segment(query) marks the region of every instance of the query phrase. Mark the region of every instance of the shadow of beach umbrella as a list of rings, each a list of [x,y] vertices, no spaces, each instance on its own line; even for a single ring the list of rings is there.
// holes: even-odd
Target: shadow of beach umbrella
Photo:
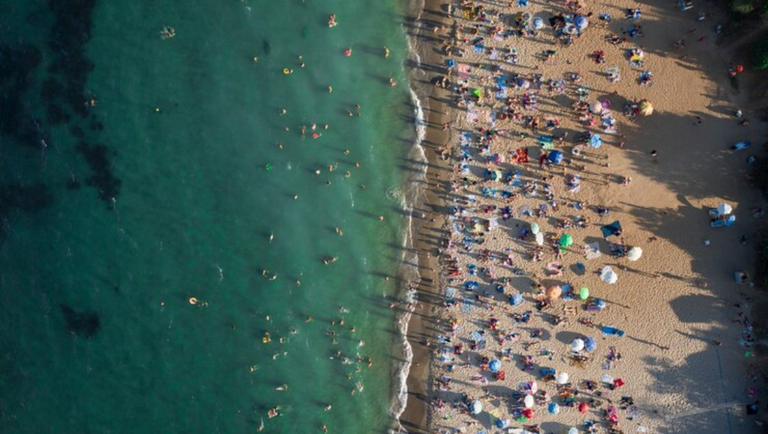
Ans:
[[[585,350],[590,353],[594,352],[596,349],[596,341],[595,339],[591,337],[587,337],[585,341]]]
[[[571,235],[569,234],[566,234],[562,235],[559,242],[562,247],[568,247],[572,245],[573,243],[573,239]]]
[[[618,281],[618,276],[610,266],[606,266],[601,269],[600,273],[600,277],[603,282],[610,284],[614,284]]]
[[[571,347],[571,351],[574,352],[580,352],[584,349],[585,345],[585,342],[581,339],[577,339],[572,340]]]
[[[483,408],[482,403],[478,400],[474,400],[470,405],[470,412],[474,415],[480,414],[481,413]]]
[[[651,115],[654,111],[653,105],[647,100],[644,99],[639,102],[638,107],[638,111],[641,115],[646,116],[647,116]]]
[[[492,373],[496,373],[500,371],[501,367],[501,363],[498,359],[494,359],[489,362],[489,369]]]
[[[534,403],[534,397],[531,395],[526,395],[523,401],[524,407],[527,409],[529,409],[533,407]]]
[[[639,247],[633,247],[627,252],[627,256],[628,260],[632,261],[636,261],[640,259],[643,253],[642,249]]]
[[[567,384],[569,380],[569,374],[564,372],[562,372],[556,377],[557,384],[562,385]]]
[[[562,292],[562,288],[560,286],[554,285],[556,286],[550,286],[550,287],[546,289],[545,294],[550,300],[555,300],[559,298],[561,296]]]

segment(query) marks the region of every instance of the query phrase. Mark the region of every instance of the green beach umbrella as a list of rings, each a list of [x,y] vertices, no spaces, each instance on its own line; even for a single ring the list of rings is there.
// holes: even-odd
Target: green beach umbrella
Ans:
[[[483,93],[482,89],[476,88],[475,87],[472,91],[472,94],[477,97],[480,98],[482,97]]]
[[[589,295],[589,289],[586,287],[582,287],[580,290],[580,298],[581,300],[585,300],[588,299]]]
[[[535,223],[531,223],[530,228],[531,226],[531,231],[534,235],[539,233],[540,232],[540,228],[538,224],[534,222]]]
[[[573,239],[571,235],[569,234],[564,234],[560,239],[560,245],[563,247],[568,247],[572,245],[573,243]]]

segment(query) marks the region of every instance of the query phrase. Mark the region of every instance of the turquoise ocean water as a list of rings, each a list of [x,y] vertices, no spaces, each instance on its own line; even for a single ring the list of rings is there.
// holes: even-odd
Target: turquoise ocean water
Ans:
[[[413,109],[402,64],[409,48],[401,25],[404,5],[400,1],[290,0],[200,0],[193,2],[74,0],[0,1],[0,345],[0,433],[253,433],[263,422],[264,432],[318,433],[324,423],[330,433],[381,433],[391,425],[398,329],[388,300],[398,293],[394,279],[383,278],[397,274],[407,222],[402,211],[407,156],[414,145]],[[175,38],[160,39],[160,31],[165,25],[175,28]],[[328,14],[337,13],[338,27],[327,28]],[[279,404],[281,417],[267,418],[267,410]],[[337,262],[324,266],[322,258],[337,257]],[[313,122],[322,137],[310,137]],[[400,83],[389,87],[390,75]],[[272,342],[261,342],[268,331]]]

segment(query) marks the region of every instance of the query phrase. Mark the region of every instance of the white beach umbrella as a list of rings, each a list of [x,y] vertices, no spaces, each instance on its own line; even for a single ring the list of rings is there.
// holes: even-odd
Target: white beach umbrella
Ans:
[[[731,213],[733,211],[731,206],[729,204],[723,203],[719,205],[718,204],[717,210],[718,214],[722,216],[723,215],[727,215]]]
[[[628,251],[627,256],[627,258],[631,261],[636,261],[640,259],[643,253],[643,250],[639,247],[633,247]]]
[[[600,279],[609,284],[615,284],[618,279],[618,276],[613,270],[610,266],[606,266],[601,269],[600,275]]]
[[[540,246],[543,245],[544,241],[544,237],[543,233],[540,232],[535,235],[535,239],[536,243]]]
[[[583,350],[585,345],[585,342],[581,339],[576,339],[572,342],[571,346],[571,350],[574,352],[579,352]]]
[[[534,397],[531,395],[526,395],[523,402],[526,409],[527,408],[532,408],[534,404]]]
[[[476,400],[474,401],[473,401],[470,408],[471,412],[471,413],[476,415],[481,413],[483,408],[482,404],[480,401]]]
[[[563,385],[568,383],[569,379],[569,374],[564,372],[561,372],[557,377],[557,384]]]

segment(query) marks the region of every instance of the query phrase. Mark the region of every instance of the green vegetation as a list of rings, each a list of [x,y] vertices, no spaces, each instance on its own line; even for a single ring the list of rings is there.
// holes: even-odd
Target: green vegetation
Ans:
[[[768,36],[764,36],[756,41],[752,49],[751,61],[754,68],[760,70],[764,70],[768,69]]]

